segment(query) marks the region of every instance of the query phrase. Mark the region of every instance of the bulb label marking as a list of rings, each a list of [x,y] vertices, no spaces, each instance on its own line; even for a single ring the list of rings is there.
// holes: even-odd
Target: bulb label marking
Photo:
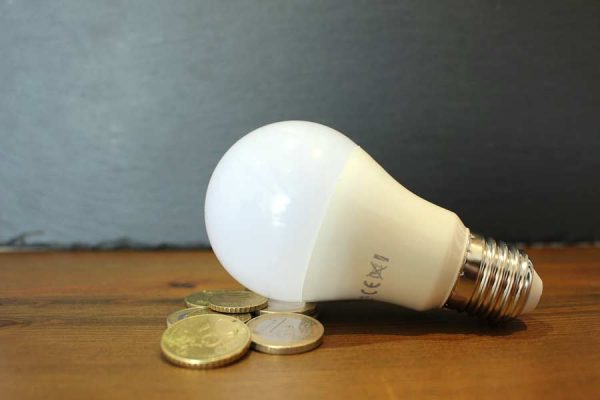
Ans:
[[[382,282],[376,282],[379,281],[383,281],[384,279],[383,274],[384,270],[388,268],[389,258],[378,254],[374,254],[370,263],[371,269],[364,277],[368,278],[363,281],[361,291],[362,295],[359,297],[362,299],[370,299],[378,293],[378,288],[381,286]]]

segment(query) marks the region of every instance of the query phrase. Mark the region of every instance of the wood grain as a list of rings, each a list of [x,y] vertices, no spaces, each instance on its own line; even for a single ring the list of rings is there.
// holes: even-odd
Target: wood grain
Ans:
[[[0,254],[0,399],[92,399],[237,398],[242,399],[357,398],[528,398],[597,398],[600,392],[600,249],[589,248],[529,249],[546,287],[537,311],[496,329],[475,318],[445,310],[419,313],[384,304],[369,302],[339,302],[320,305],[326,335],[322,346],[313,352],[291,356],[273,356],[251,352],[235,365],[215,370],[190,370],[172,366],[162,359],[158,347],[167,314],[183,306],[183,297],[199,288],[238,287],[210,252],[75,252]]]

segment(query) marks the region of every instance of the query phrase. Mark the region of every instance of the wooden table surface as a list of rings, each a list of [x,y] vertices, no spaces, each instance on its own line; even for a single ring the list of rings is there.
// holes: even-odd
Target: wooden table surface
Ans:
[[[320,304],[321,319],[327,331],[321,348],[301,355],[275,356],[252,352],[231,366],[212,370],[192,370],[172,366],[161,357],[159,343],[167,314],[183,307],[183,298],[192,291],[208,288],[239,288],[209,252],[104,252],[0,253],[0,399],[189,399],[234,398],[238,399],[355,398],[422,398],[583,399],[600,398],[600,249],[584,248],[528,250],[546,286],[538,310],[496,329],[477,319],[448,310],[420,313],[376,302],[340,302]]]

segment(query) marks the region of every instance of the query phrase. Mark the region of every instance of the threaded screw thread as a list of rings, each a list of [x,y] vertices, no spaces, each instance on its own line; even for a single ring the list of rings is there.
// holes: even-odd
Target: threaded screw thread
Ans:
[[[530,292],[534,273],[533,264],[527,255],[516,248],[491,239],[485,240],[481,235],[471,234],[465,257],[465,262],[445,307],[487,318],[495,323],[516,317],[522,312]]]

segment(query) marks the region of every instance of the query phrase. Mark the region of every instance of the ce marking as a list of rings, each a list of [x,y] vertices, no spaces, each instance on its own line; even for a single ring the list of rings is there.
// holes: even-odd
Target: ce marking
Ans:
[[[365,277],[375,280],[383,280],[383,272],[388,266],[383,264],[389,262],[389,258],[379,255],[380,254],[375,254],[370,264],[371,266],[371,271]],[[371,296],[376,295],[379,291],[375,289],[377,289],[381,286],[381,282],[374,282],[370,280],[363,280],[363,286],[361,289],[361,293],[367,296],[362,296],[360,297],[368,299],[370,295]]]

